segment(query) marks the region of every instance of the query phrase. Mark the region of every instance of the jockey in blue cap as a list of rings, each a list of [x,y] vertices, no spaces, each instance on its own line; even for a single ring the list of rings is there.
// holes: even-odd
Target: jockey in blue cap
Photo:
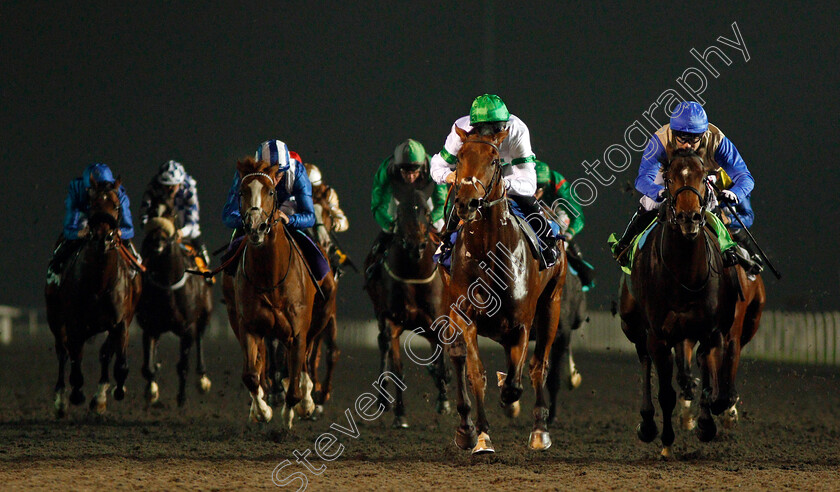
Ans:
[[[256,152],[255,159],[259,161],[266,161],[273,165],[277,165],[278,169],[275,179],[277,195],[276,199],[282,203],[280,210],[280,218],[290,229],[301,230],[314,226],[315,222],[314,208],[312,198],[312,187],[301,159],[296,153],[290,152],[286,144],[278,140],[270,140],[262,143]],[[239,192],[241,180],[237,171],[224,206],[222,218],[224,223],[228,228],[242,230],[242,219],[240,213],[240,205]]]
[[[48,280],[57,283],[65,262],[70,256],[81,245],[88,234],[87,222],[89,210],[89,195],[88,190],[92,187],[92,183],[114,183],[115,179],[111,170],[106,164],[96,163],[88,166],[84,171],[81,176],[71,181],[65,201],[65,216],[63,224],[63,230],[50,262],[48,270]],[[134,231],[130,208],[130,203],[124,187],[120,185],[118,193],[120,204],[119,233],[122,240],[127,242],[132,253],[139,261],[139,256],[130,240],[134,235]]]
[[[751,225],[753,213],[749,203],[750,194],[754,187],[754,179],[737,149],[721,130],[709,123],[703,107],[697,102],[682,102],[673,111],[669,123],[660,128],[651,138],[644,152],[638,175],[635,181],[635,188],[643,195],[640,201],[641,205],[632,218],[621,238],[615,242],[611,241],[613,254],[619,260],[636,237],[654,220],[665,197],[665,191],[661,170],[670,160],[674,152],[679,149],[692,149],[701,157],[710,175],[710,180],[722,187],[721,200],[733,204],[742,218],[748,216]],[[738,247],[725,247],[726,238],[720,238],[726,264],[730,266],[739,263],[749,272],[755,273],[762,268],[752,260],[749,254]],[[711,195],[707,207],[711,209],[717,206],[717,200]],[[736,229],[741,226],[733,219],[729,227]]]
[[[140,206],[140,224],[145,227],[149,219],[150,207],[154,199],[172,199],[173,213],[177,214],[179,228],[177,232],[183,241],[189,241],[204,261],[205,265],[209,264],[209,255],[201,238],[201,233],[199,221],[199,203],[197,189],[197,184],[194,178],[188,174],[182,164],[173,160],[169,160],[161,165],[144,192]]]

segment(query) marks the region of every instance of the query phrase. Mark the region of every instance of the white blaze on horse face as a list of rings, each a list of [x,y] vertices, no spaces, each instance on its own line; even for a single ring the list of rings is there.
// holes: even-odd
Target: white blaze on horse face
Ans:
[[[251,191],[250,198],[250,202],[248,205],[249,209],[257,208],[261,208],[261,189],[263,185],[258,179],[252,179],[248,186]]]

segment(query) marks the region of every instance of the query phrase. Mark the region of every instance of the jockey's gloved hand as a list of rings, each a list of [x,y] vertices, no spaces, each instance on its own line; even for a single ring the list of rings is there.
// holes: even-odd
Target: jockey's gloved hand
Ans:
[[[736,205],[739,201],[736,194],[730,190],[723,190],[720,195],[721,201],[728,202]]]
[[[435,231],[439,233],[443,232],[443,228],[445,224],[445,222],[443,218],[441,218],[433,223],[432,226]]]
[[[666,189],[664,188],[658,192],[656,199],[657,202],[661,202],[664,200],[665,196]]]

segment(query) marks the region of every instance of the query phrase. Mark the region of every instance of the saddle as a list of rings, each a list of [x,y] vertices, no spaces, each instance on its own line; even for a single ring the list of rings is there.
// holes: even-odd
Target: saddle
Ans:
[[[302,256],[312,272],[315,281],[320,282],[330,271],[330,266],[317,244],[301,231],[291,231],[292,236],[295,240],[296,245]],[[238,267],[238,261],[245,249],[245,236],[238,236],[232,240],[227,250],[223,255],[221,259],[225,272],[229,275],[234,276]]]

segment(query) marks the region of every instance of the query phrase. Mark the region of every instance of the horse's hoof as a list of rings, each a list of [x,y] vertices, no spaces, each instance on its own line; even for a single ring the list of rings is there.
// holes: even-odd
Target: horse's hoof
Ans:
[[[648,443],[652,442],[656,437],[658,433],[658,429],[654,421],[650,421],[647,423],[644,421],[637,426],[637,435],[639,439],[643,442]]]
[[[177,404],[179,408],[185,407],[184,406],[186,402],[186,395],[183,393],[179,393],[176,398]]]
[[[112,390],[112,394],[115,400],[120,401],[122,401],[125,397],[126,389],[124,385],[119,385],[121,386],[117,386]]]
[[[323,405],[315,405],[314,414],[313,412],[313,417],[318,418],[319,418],[323,416],[325,411]]]
[[[582,381],[582,377],[580,373],[575,370],[570,376],[568,384],[568,389],[573,390],[577,388],[581,385]]]
[[[405,429],[409,428],[409,425],[405,416],[396,416],[393,422],[392,427],[396,429]]]
[[[548,431],[540,430],[538,429],[531,432],[529,438],[529,448],[533,450],[540,451],[544,451],[551,447],[552,443],[550,436]]]
[[[308,399],[306,400],[302,400],[293,408],[296,414],[303,419],[308,419],[314,413],[316,405],[312,399]]]
[[[78,406],[83,404],[86,399],[84,392],[80,389],[73,389],[69,397],[69,402],[73,405]]]
[[[521,409],[519,401],[516,401],[507,405],[503,405],[503,409],[506,416],[510,418],[515,418],[519,416]]]
[[[691,412],[691,400],[685,400],[684,398],[680,398],[679,402],[680,410],[680,425],[683,430],[689,431],[693,430],[696,426],[696,420]]]
[[[291,430],[293,426],[294,418],[294,409],[290,408],[284,403],[284,404],[281,410],[281,417],[284,425],[287,429]]]
[[[211,388],[211,381],[206,375],[202,375],[197,384],[199,390],[203,395],[209,392]]]
[[[719,418],[721,425],[724,429],[730,430],[736,427],[739,417],[737,409],[735,405],[724,412]]]
[[[478,435],[477,441],[475,445],[472,450],[472,454],[474,455],[478,454],[495,453],[495,450],[490,439],[488,433],[483,432]]]
[[[451,413],[452,409],[449,401],[447,400],[438,400],[435,409],[437,413],[443,415],[447,415]]]
[[[708,442],[714,439],[716,435],[717,431],[716,426],[712,418],[701,418],[697,420],[697,426],[695,429],[698,439],[702,442]]]
[[[64,391],[59,391],[55,393],[54,407],[55,413],[56,418],[60,419],[66,417],[67,405],[67,401],[64,396]]]
[[[670,446],[664,446],[659,456],[663,459],[668,459],[672,458],[672,454]]]
[[[89,409],[98,415],[102,415],[106,412],[107,408],[107,401],[105,398],[101,398],[95,397],[97,398],[92,398],[89,404]]]
[[[474,426],[470,426],[469,428],[460,427],[456,430],[455,443],[460,449],[465,450],[471,449],[477,445],[477,434]]]
[[[523,387],[517,387],[510,385],[512,386],[503,386],[500,393],[500,399],[503,404],[512,404],[519,401],[522,395],[523,391]]]
[[[148,385],[145,393],[147,404],[151,405],[155,403],[159,400],[159,387],[157,383],[153,381]]]

